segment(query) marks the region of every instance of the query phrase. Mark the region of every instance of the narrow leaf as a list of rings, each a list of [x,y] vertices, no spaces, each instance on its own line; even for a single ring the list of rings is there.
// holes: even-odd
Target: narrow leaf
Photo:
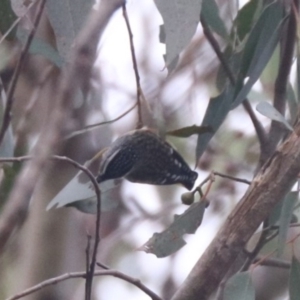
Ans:
[[[272,210],[268,218],[268,222],[269,226],[276,225],[279,223],[281,213],[283,205],[285,199],[283,199],[279,202],[278,202]]]
[[[203,17],[205,21],[212,29],[215,32],[226,40],[228,39],[228,35],[227,30],[223,21],[220,17],[218,7],[215,1],[216,0],[203,0],[201,12],[201,16]]]
[[[296,97],[295,92],[292,85],[288,81],[287,92],[287,101],[291,118],[291,122],[293,123],[295,121],[298,109],[298,102]]]
[[[252,0],[248,2],[239,10],[239,11],[237,16],[234,22],[235,26],[236,32],[240,41],[243,41],[247,34],[250,32],[255,21],[258,16],[258,12],[261,10],[262,2],[261,0]]]
[[[185,127],[175,130],[166,132],[167,136],[168,135],[185,138],[195,134],[200,134],[198,135],[208,132],[213,132],[212,128],[211,128],[208,126],[201,126],[194,125],[186,127]]]
[[[210,140],[219,128],[225,119],[225,118],[230,110],[233,98],[233,88],[230,86],[224,90],[222,94],[214,98],[210,99],[202,124],[202,126],[207,126],[211,128],[212,132],[203,133],[198,136],[197,144],[196,149],[196,164],[201,156],[205,150]]]
[[[278,2],[274,2],[265,9],[251,32],[245,46],[240,73],[238,77],[238,80],[236,96],[232,108],[238,106],[247,96],[255,82],[256,82],[267,64],[273,53],[279,40],[281,29],[285,19],[284,17],[282,5]],[[247,77],[246,84],[244,82]]]
[[[224,291],[224,295],[223,299],[226,300],[255,300],[255,292],[249,272],[242,272],[236,274],[229,279],[226,284]]]
[[[277,256],[281,256],[284,250],[286,242],[286,239],[289,227],[293,212],[294,206],[298,199],[298,192],[290,192],[285,198],[283,204],[280,216],[279,223],[278,245],[278,247]]]
[[[175,215],[174,222],[167,229],[160,233],[156,233],[142,246],[138,249],[149,253],[155,254],[158,257],[165,257],[177,251],[185,245],[186,243],[183,238],[183,234],[193,234],[201,224],[203,217],[206,205],[205,201],[201,201],[191,205],[183,214],[179,215]]]
[[[293,129],[291,126],[280,112],[272,106],[269,102],[263,101],[262,101],[256,106],[256,110],[263,115],[271,119],[272,120],[277,121],[285,125],[285,127],[291,131],[293,131]]]
[[[294,256],[293,255],[290,273],[289,282],[289,292],[290,300],[299,300],[300,290],[300,263],[296,257]]]

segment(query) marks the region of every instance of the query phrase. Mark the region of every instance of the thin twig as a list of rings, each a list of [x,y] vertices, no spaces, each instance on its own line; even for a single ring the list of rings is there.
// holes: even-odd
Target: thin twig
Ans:
[[[274,267],[286,269],[289,269],[291,267],[291,263],[287,261],[282,260],[274,258],[270,258],[262,260],[261,261],[261,257],[258,256],[258,257],[254,259],[253,263],[255,263],[259,262],[260,265]]]
[[[38,9],[36,17],[34,21],[33,27],[23,48],[16,67],[13,74],[9,88],[7,94],[7,100],[3,116],[2,123],[0,131],[0,146],[2,142],[7,129],[9,126],[11,119],[11,112],[13,104],[14,94],[16,86],[21,70],[23,66],[30,46],[36,32],[37,27],[40,21],[44,8],[46,0],[41,0]]]
[[[87,293],[88,289],[88,285],[89,286],[88,282],[90,262],[90,253],[91,239],[91,235],[89,234],[87,235],[87,239],[86,256],[86,275],[87,273],[85,284],[85,296],[87,299],[88,291]]]
[[[44,288],[48,286],[56,284],[69,279],[76,278],[86,278],[86,272],[73,272],[71,273],[67,273],[54,278],[49,279],[42,282],[13,296],[6,299],[7,300],[15,300],[31,294]],[[153,300],[162,300],[158,295],[141,283],[139,279],[134,278],[116,270],[105,270],[101,271],[95,271],[94,276],[112,276],[123,280],[137,287],[149,296]]]
[[[244,179],[228,175],[218,172],[213,171],[213,174],[217,176],[223,177],[224,178],[228,178],[228,179],[243,183],[250,185],[251,183],[251,181]]]
[[[100,262],[97,262],[97,266],[98,266],[104,269],[105,270],[109,270],[112,268],[110,268],[106,265]]]
[[[102,122],[89,125],[85,126],[84,128],[73,132],[65,137],[65,140],[72,138],[81,134],[83,134],[101,126],[110,124],[115,122],[119,120],[125,116],[134,109],[137,105],[137,103],[136,102],[133,106],[120,115],[114,119],[107,121]]]
[[[133,40],[133,36],[128,16],[126,8],[126,4],[125,2],[122,6],[123,15],[125,20],[129,36],[131,55],[132,57],[133,67],[135,75],[136,83],[137,97],[136,102],[137,104],[138,114],[137,129],[143,127],[142,114],[141,99],[142,95],[142,91],[140,83],[140,79],[137,62],[136,58],[134,45]]]
[[[203,29],[204,34],[211,45],[221,64],[230,81],[230,82],[233,86],[236,84],[236,80],[234,75],[223,54],[220,48],[218,43],[213,35],[210,30],[204,19],[201,16],[200,19]],[[262,149],[267,147],[267,145],[268,141],[266,133],[261,123],[257,118],[247,98],[243,101],[243,105],[250,117],[257,134],[260,144],[260,145]]]

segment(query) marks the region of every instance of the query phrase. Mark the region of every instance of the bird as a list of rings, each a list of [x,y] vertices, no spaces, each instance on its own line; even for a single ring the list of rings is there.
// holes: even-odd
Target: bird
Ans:
[[[118,205],[113,196],[113,189],[120,184],[120,179],[123,178],[135,183],[145,183],[155,185],[162,185],[181,184],[189,190],[193,188],[195,181],[198,176],[197,172],[191,170],[180,154],[168,143],[150,129],[143,128],[129,132],[118,138],[107,148],[103,149],[99,152],[90,160],[85,163],[85,167],[89,169],[96,178],[101,192],[101,211],[111,210]],[[93,214],[97,214],[97,202],[94,187],[87,176],[83,171],[78,171],[74,178],[51,200],[46,209],[58,208],[66,206],[74,207],[85,213]]]
[[[116,139],[111,145],[103,154],[102,160],[100,166],[100,171],[96,179],[100,183],[112,179],[123,178],[135,183],[143,183],[155,185],[168,185],[180,183],[190,191],[193,187],[198,176],[197,172],[193,171],[178,152],[167,142],[150,129],[146,128],[134,130]]]

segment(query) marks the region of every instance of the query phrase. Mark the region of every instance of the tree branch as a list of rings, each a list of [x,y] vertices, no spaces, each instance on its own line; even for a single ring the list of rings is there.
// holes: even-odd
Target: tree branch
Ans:
[[[206,300],[216,289],[239,254],[244,248],[250,238],[259,226],[267,217],[274,206],[288,193],[295,182],[300,171],[300,119],[298,115],[297,122],[294,131],[268,160],[255,177],[246,193],[230,215],[210,245],[194,267],[181,287],[173,297],[172,300],[180,300],[187,299],[192,300],[196,299]]]
[[[7,300],[15,300],[31,294],[48,286],[56,284],[69,279],[76,278],[86,278],[86,272],[73,272],[71,273],[67,273],[63,275],[53,278],[44,281],[24,291],[6,299]],[[144,292],[153,300],[162,300],[161,298],[143,284],[141,283],[139,279],[136,279],[116,270],[106,270],[102,271],[95,271],[94,276],[112,276],[123,280],[130,283],[138,288]]]
[[[122,6],[123,15],[125,20],[129,36],[131,54],[132,58],[134,72],[136,81],[137,97],[136,101],[138,113],[137,129],[143,127],[142,114],[141,105],[141,101],[142,91],[140,83],[140,78],[137,63],[135,52],[135,50],[133,40],[133,36],[128,16],[125,2]]]

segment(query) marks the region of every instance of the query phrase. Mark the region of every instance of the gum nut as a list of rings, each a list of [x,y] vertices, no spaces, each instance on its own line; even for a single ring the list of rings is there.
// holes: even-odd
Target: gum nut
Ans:
[[[190,205],[194,202],[194,193],[192,192],[186,192],[181,195],[181,200],[183,204]]]

